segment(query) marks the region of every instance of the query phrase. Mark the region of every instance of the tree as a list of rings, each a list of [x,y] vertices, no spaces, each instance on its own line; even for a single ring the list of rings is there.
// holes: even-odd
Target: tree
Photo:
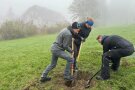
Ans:
[[[91,17],[95,19],[95,22],[96,20],[98,24],[99,20],[101,22],[100,18],[101,19],[105,19],[103,17],[107,15],[105,15],[106,13],[105,14],[106,8],[106,1],[102,2],[104,1],[98,0],[74,0],[72,4],[69,9],[70,9],[70,10],[73,15],[73,19],[79,18],[80,21],[85,20],[86,20],[87,17]]]

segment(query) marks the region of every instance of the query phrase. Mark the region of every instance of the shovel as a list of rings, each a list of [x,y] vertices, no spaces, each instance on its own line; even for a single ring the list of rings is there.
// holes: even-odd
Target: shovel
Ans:
[[[77,81],[78,74],[78,70],[74,68],[74,64],[72,67],[73,68],[72,71],[71,75],[75,78],[73,79],[71,84],[73,85],[71,86],[75,86],[75,85]],[[79,61],[80,53],[82,45],[82,43],[81,41],[80,49],[78,53],[77,59],[77,63]],[[72,50],[74,50],[74,39],[72,39]],[[74,57],[74,53],[73,52],[72,57]]]
[[[76,82],[76,77],[73,75],[75,75],[74,70],[74,61],[73,61],[70,67],[71,69],[71,75],[73,78],[73,80],[67,81],[66,80],[65,85],[69,86],[67,87],[71,87],[75,86]],[[72,50],[74,51],[74,38],[72,38]],[[74,52],[72,53],[72,57],[74,57]]]
[[[91,78],[89,78],[85,86],[85,88],[89,88],[90,86],[90,84],[92,80],[101,70],[102,69],[98,70]],[[102,61],[101,68],[103,65],[103,54],[102,57]]]
[[[90,84],[92,80],[101,70],[101,69],[95,73],[87,82],[85,86],[85,88],[89,88],[90,86]]]

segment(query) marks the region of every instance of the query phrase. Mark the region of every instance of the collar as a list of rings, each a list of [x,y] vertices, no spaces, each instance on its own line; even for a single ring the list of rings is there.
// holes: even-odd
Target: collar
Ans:
[[[107,36],[103,35],[102,38],[101,44],[103,45],[104,41],[110,36]]]

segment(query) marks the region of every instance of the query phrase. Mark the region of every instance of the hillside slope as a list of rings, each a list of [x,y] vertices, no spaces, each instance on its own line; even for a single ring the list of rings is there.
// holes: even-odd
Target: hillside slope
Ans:
[[[79,69],[84,73],[80,75],[84,78],[79,81],[78,86],[71,88],[66,87],[63,83],[63,73],[65,66],[66,61],[61,59],[58,62],[58,64],[56,68],[49,74],[52,78],[52,81],[42,84],[39,81],[40,76],[42,72],[45,68],[50,62],[51,57],[50,48],[57,35],[53,35],[39,36],[29,38],[13,40],[5,41],[1,41],[0,44],[0,90],[19,90],[23,89],[30,90],[83,90],[84,88],[83,86],[85,74],[87,76],[93,74],[100,68],[101,64],[101,59],[102,49],[101,45],[97,43],[96,38],[97,34],[115,34],[120,35],[126,38],[135,44],[135,29],[134,31],[135,26],[134,25],[130,26],[113,27],[103,28],[94,28],[89,37],[83,45],[79,62],[78,63]],[[133,58],[122,58],[119,72],[111,72],[111,79],[106,81],[98,81],[94,79],[93,80],[92,86],[89,90],[127,90],[132,89],[130,90],[135,90],[135,61],[135,57],[131,57]]]

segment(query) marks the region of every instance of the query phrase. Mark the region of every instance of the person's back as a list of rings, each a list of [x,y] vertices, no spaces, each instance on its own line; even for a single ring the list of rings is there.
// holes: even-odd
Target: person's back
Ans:
[[[134,50],[134,47],[132,43],[120,36],[116,35],[107,36],[103,35],[99,35],[97,38],[98,42],[102,44],[103,45],[103,49],[102,64],[103,64],[101,68],[101,75],[96,78],[99,80],[105,80],[110,78],[110,71],[109,67],[110,69],[109,65],[111,65],[108,63],[112,63],[111,68],[114,71],[118,71],[119,65],[120,65],[120,61],[121,57],[125,57],[133,54]]]
[[[122,37],[121,37],[117,35],[111,35],[113,36],[109,36],[110,40],[110,44],[111,46],[115,46],[117,48],[123,48],[123,49],[128,47],[133,46],[133,44],[127,40]]]
[[[101,36],[103,37],[103,41],[102,39],[101,43],[103,46],[103,51],[104,53],[110,50],[115,49],[124,49],[132,47],[133,49],[133,44],[124,38],[120,36],[116,35],[113,35],[109,36]]]
[[[86,39],[89,35],[91,31],[91,28],[87,28],[85,24],[85,22],[81,24],[81,30],[78,34],[82,37]]]
[[[55,41],[52,46],[51,50],[60,50],[58,49],[64,50],[68,50],[68,48],[71,44],[72,39],[72,35],[70,31],[71,30],[69,30],[66,28],[65,28],[62,30],[61,31],[58,35]]]

